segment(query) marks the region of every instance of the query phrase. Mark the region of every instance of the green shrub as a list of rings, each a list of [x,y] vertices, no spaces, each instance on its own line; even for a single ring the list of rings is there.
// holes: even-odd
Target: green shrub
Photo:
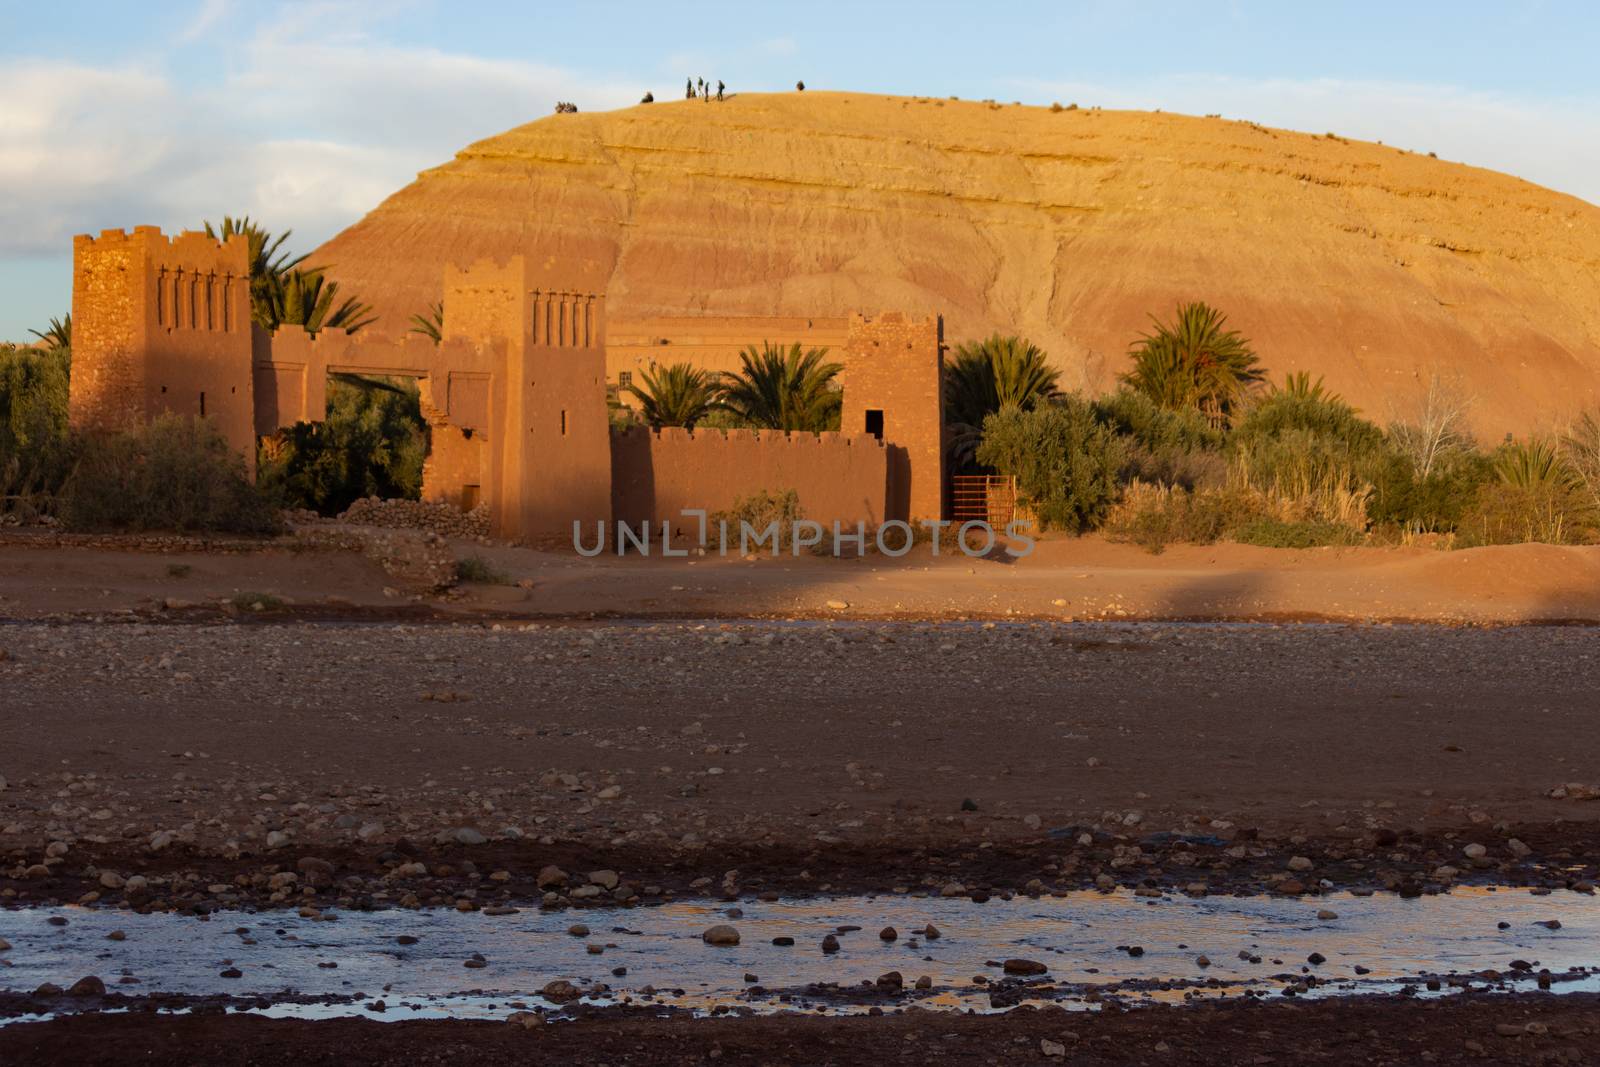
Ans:
[[[1275,548],[1307,548],[1340,545],[1355,545],[1363,542],[1363,534],[1346,525],[1322,521],[1286,521],[1270,518],[1261,518],[1233,530],[1232,539],[1240,543]]]
[[[478,556],[470,556],[456,561],[456,576],[458,581],[502,585],[509,584],[510,580],[508,576],[496,568],[488,561]]]
[[[1008,409],[990,416],[984,423],[983,440],[977,451],[977,460],[1017,479],[1020,503],[1031,510],[1045,528],[1080,532],[1098,525],[1118,496],[1118,477],[1127,453],[1122,439],[1096,418],[1093,406],[1075,394],[1031,410]]]
[[[729,551],[737,551],[740,544],[741,523],[748,523],[752,530],[761,533],[772,523],[777,522],[780,553],[788,551],[793,542],[794,524],[805,517],[796,490],[788,489],[776,493],[762,490],[737,499],[731,508],[708,515],[707,538],[709,544],[714,545],[718,543],[720,523],[726,522]],[[831,547],[829,538],[824,536],[821,547]],[[764,543],[760,551],[768,551]]]
[[[1455,450],[1437,457],[1427,475],[1420,474],[1413,459],[1399,452],[1385,453],[1372,467],[1373,492],[1367,503],[1367,516],[1376,527],[1418,534],[1455,533],[1473,504],[1479,489],[1493,476],[1490,460],[1475,451]]]
[[[79,442],[77,463],[63,490],[62,518],[70,529],[89,531],[117,530],[267,534],[282,531],[282,519],[273,501],[248,480],[243,460],[209,421],[166,414],[135,430],[85,436]]]
[[[419,388],[408,380],[354,378],[329,380],[327,420],[317,423],[299,423],[260,440],[257,453],[258,479],[264,490],[278,497],[286,507],[311,509],[328,516],[339,515],[357,500],[368,497],[420,499],[423,469],[428,446],[428,432],[421,413]]]
[[[55,512],[61,487],[71,469],[72,447],[68,432],[70,350],[60,347],[47,350],[0,345],[0,516],[9,515],[28,520]]]
[[[1597,534],[1595,512],[1591,504],[1571,488],[1551,485],[1520,485],[1497,479],[1481,486],[1458,526],[1458,544],[1463,547],[1534,542],[1557,544],[1589,543]]]
[[[1190,490],[1183,487],[1136,482],[1127,487],[1122,499],[1107,513],[1102,529],[1109,540],[1136,544],[1157,555],[1172,543],[1211,544],[1222,538],[1232,529],[1258,516],[1254,503],[1247,495],[1220,488]]]
[[[1556,544],[1587,543],[1600,534],[1600,511],[1580,471],[1572,465],[1566,454],[1552,442],[1536,440],[1510,443],[1497,450],[1490,460],[1495,477],[1481,486],[1459,527],[1463,544],[1474,545],[1540,542]]]

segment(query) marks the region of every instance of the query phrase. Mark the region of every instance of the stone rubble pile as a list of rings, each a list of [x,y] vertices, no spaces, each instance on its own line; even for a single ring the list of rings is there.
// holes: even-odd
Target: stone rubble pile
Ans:
[[[446,503],[369,497],[356,500],[338,519],[344,523],[426,531],[448,537],[485,538],[489,532],[488,508],[481,506],[467,512]]]

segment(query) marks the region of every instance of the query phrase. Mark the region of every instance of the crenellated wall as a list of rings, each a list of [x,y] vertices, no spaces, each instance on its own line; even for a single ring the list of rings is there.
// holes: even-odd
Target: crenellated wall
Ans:
[[[254,451],[248,246],[243,235],[221,242],[202,233],[186,232],[168,239],[156,227],[138,227],[132,233],[108,229],[97,238],[81,235],[74,240],[73,361],[69,411],[74,428],[123,428],[164,413],[208,416],[254,467]]]
[[[883,444],[870,435],[831,433],[816,434],[775,431],[664,428],[658,431],[634,427],[611,433],[612,513],[617,520],[630,523],[672,521],[675,528],[683,528],[682,509],[728,510],[741,498],[760,492],[796,491],[805,517],[829,526],[836,520],[851,530],[860,521],[870,530],[885,520],[888,500],[888,453]]]
[[[795,490],[808,519],[851,526],[938,515],[942,465],[939,395],[941,322],[892,314],[844,319],[653,320],[635,328],[628,345],[670,329],[686,351],[719,358],[759,339],[825,348],[843,364],[845,433],[808,434],[762,431],[611,430],[606,402],[608,340],[604,295],[562,287],[550,261],[532,272],[524,256],[445,270],[443,342],[408,332],[400,338],[288,327],[269,333],[251,325],[247,241],[240,235],[223,242],[192,232],[168,239],[152,226],[75,239],[71,419],[77,428],[118,428],[167,412],[209,417],[253,468],[257,435],[326,417],[328,376],[340,373],[417,378],[434,445],[425,467],[423,496],[468,507],[487,502],[494,532],[511,539],[570,536],[574,523],[678,519],[681,509],[725,510],[755,492]]]

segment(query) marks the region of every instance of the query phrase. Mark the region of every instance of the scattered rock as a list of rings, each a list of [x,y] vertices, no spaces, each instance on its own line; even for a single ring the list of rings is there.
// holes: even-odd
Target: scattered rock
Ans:
[[[1022,958],[1012,958],[1004,961],[1003,966],[1004,972],[1008,974],[1030,976],[1048,973],[1048,966],[1041,962]]]
[[[79,979],[66,991],[71,996],[105,996],[106,989],[103,980],[96,976],[90,975]]]
[[[707,944],[722,946],[731,946],[740,944],[740,935],[737,929],[730,925],[723,924],[712,926],[703,932],[702,939]]]
[[[572,983],[566,980],[555,980],[548,983],[541,989],[540,994],[546,1000],[557,1003],[564,1003],[578,998],[581,994],[580,990]]]

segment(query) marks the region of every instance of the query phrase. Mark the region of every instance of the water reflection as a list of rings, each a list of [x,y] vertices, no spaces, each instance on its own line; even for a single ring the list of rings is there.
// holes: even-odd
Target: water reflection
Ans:
[[[1587,896],[1464,887],[1449,895],[1410,900],[1338,894],[1313,900],[1223,897],[1142,899],[1123,893],[988,902],[904,896],[739,904],[744,914],[731,919],[724,904],[678,903],[649,908],[489,915],[448,911],[343,912],[332,922],[282,912],[218,913],[209,919],[72,908],[0,911],[0,934],[15,946],[0,957],[0,988],[18,992],[98,974],[113,993],[264,997],[270,1015],[495,1018],[521,1007],[557,1008],[537,995],[549,981],[567,979],[585,993],[584,1003],[663,1005],[694,1010],[890,1010],[910,1004],[948,1010],[991,1010],[1031,1001],[1091,1007],[1099,997],[1171,1001],[1200,996],[1276,995],[1314,978],[1304,995],[1320,996],[1398,988],[1423,976],[1475,975],[1492,969],[1530,984],[1541,969],[1562,977],[1558,989],[1600,989],[1600,905]],[[1040,962],[1049,972],[1026,983],[1004,978],[999,963],[1015,956]],[[710,947],[699,936],[716,923],[732,923],[742,934],[738,947]],[[896,997],[877,991],[872,982],[889,970],[901,972],[907,989]],[[837,953],[823,953],[820,941],[831,932],[840,941]],[[332,1000],[328,1003],[289,1003],[287,993]],[[463,966],[475,952],[487,960],[481,969]],[[931,940],[920,933],[931,922],[943,935]],[[587,937],[567,932],[577,922],[590,928]],[[899,933],[891,942],[878,937],[887,925]],[[911,988],[925,974],[932,982],[926,991]]]

